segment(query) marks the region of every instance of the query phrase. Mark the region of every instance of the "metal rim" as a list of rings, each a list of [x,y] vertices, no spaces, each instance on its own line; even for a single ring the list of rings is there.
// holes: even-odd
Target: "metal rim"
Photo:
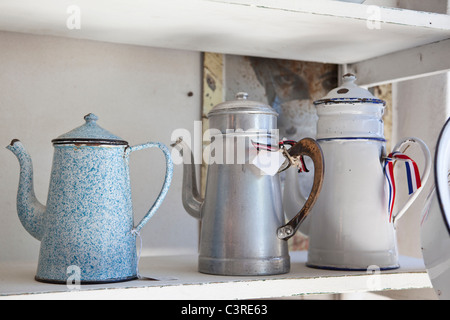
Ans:
[[[331,137],[329,138],[320,138],[315,141],[322,142],[332,141],[339,140],[344,140],[348,141],[355,140],[362,140],[366,141],[369,140],[386,143],[386,139],[382,138],[372,137]]]
[[[329,104],[346,104],[361,103],[383,104],[385,107],[386,103],[385,101],[380,99],[364,98],[333,98],[329,99],[322,99],[314,102],[314,105]]]
[[[127,146],[128,142],[121,140],[96,139],[85,139],[78,138],[74,139],[55,139],[51,142],[55,145],[74,144],[97,145],[114,145]]]

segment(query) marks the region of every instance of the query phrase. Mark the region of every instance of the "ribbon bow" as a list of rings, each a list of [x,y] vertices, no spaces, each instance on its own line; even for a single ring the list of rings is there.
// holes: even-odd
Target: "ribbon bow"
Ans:
[[[408,191],[409,195],[413,194],[417,190],[421,187],[421,180],[419,170],[416,162],[409,157],[404,154],[400,152],[394,152],[389,154],[385,161],[384,167],[385,169],[385,175],[387,179],[389,187],[389,205],[388,209],[389,215],[389,221],[392,222],[392,215],[396,193],[396,186],[394,178],[394,161],[401,161],[405,163],[406,173],[407,177]]]

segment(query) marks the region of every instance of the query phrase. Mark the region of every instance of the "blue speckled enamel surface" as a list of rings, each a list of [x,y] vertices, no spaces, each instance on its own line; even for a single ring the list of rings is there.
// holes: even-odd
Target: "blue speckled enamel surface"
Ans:
[[[32,192],[32,169],[31,160],[20,142],[7,147],[17,155],[21,165],[21,181],[18,196],[18,211],[25,226],[40,221],[39,230],[27,229],[39,235],[41,246],[36,280],[65,283],[70,275],[68,267],[75,266],[81,269],[81,283],[111,282],[134,279],[137,275],[136,235],[158,209],[166,195],[171,183],[173,168],[169,150],[162,143],[149,143],[133,147],[121,146],[74,144],[55,145],[55,149],[47,205],[41,217],[33,217],[32,202],[34,198]],[[166,173],[164,185],[155,203],[140,223],[134,227],[129,176],[128,158],[131,152],[157,146],[164,152],[166,159]],[[24,203],[23,207],[19,207],[19,203]]]
[[[56,140],[86,139],[87,140],[123,140],[123,139],[113,134],[99,126],[96,122],[99,118],[95,115],[91,113],[84,117],[85,123],[81,126],[76,128],[69,132],[59,136]]]
[[[130,196],[130,187],[128,170],[123,147],[101,147],[65,145],[55,147],[52,172],[44,224],[46,229],[41,244],[37,279],[67,280],[67,267],[73,265],[80,267],[82,281],[102,281],[112,279],[136,277],[136,261],[135,238],[131,233],[133,226],[132,204]]]

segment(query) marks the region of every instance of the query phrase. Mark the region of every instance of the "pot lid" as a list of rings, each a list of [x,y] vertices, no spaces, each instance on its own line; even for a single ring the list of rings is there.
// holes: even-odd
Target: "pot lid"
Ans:
[[[367,90],[356,85],[355,83],[356,79],[355,75],[349,73],[343,76],[343,82],[342,86],[335,89],[331,91],[323,98],[314,102],[315,105],[325,104],[356,103],[367,103],[380,104],[384,105],[387,103],[385,101],[377,98],[373,95]]]
[[[224,102],[219,104],[212,109],[208,114],[208,118],[215,115],[224,114],[249,113],[266,114],[270,114],[278,116],[278,113],[271,107],[263,103],[254,101],[248,100],[248,93],[242,92],[236,93],[236,100]]]
[[[52,141],[52,143],[57,144],[72,144],[74,143],[89,144],[116,145],[128,145],[128,143],[119,137],[113,134],[97,125],[96,121],[99,120],[97,116],[91,113],[83,117],[86,123],[79,127],[71,131],[60,136]]]

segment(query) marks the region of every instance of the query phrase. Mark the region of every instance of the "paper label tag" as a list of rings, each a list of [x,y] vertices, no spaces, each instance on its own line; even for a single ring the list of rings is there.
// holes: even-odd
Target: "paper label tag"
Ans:
[[[286,160],[284,156],[281,151],[272,152],[274,151],[259,150],[257,154],[252,160],[252,164],[259,168],[263,173],[263,174],[273,176],[275,175]]]

